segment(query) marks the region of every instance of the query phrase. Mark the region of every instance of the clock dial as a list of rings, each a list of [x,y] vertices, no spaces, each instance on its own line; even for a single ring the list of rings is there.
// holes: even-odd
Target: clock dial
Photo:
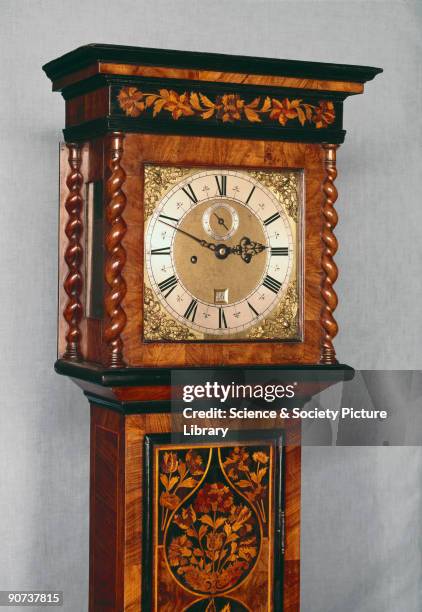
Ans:
[[[239,216],[235,208],[227,202],[217,201],[208,206],[207,206],[202,218],[202,225],[207,234],[216,240],[227,240],[235,233],[239,225]]]
[[[189,328],[196,337],[227,340],[232,337],[246,337],[248,331],[261,324],[276,308],[297,270],[297,246],[295,240],[295,228],[281,203],[269,189],[245,170],[195,170],[182,179],[159,200],[147,224],[145,240],[145,263],[148,283],[164,311],[181,325]]]

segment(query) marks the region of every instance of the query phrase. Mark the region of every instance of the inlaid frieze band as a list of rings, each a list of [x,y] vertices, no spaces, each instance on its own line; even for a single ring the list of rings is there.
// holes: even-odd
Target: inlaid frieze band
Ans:
[[[333,102],[329,100],[322,100],[315,102],[306,101],[300,98],[278,98],[268,95],[256,96],[249,100],[239,93],[227,93],[215,95],[207,95],[201,92],[161,88],[155,91],[146,91],[134,86],[123,86],[116,95],[119,109],[128,117],[138,118],[144,115],[149,115],[155,118],[166,116],[176,121],[195,117],[205,121],[213,120],[219,123],[234,123],[242,121],[252,123],[264,123],[277,124],[283,127],[289,124],[296,124],[302,127],[306,126],[319,129],[326,128],[335,122],[336,112]]]

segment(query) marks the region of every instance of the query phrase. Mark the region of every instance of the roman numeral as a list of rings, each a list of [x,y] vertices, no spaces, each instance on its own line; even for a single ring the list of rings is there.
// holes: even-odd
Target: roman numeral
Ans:
[[[220,307],[219,310],[219,327],[220,329],[225,328],[227,329],[227,325],[224,309]]]
[[[187,187],[183,187],[182,190],[194,204],[198,202],[198,200],[190,184],[189,184],[185,186]]]
[[[278,213],[276,213],[274,214],[268,218],[263,222],[266,227],[275,221],[279,218],[280,218],[280,214]]]
[[[263,282],[263,286],[264,286],[270,290],[275,293],[279,293],[278,292],[282,285],[281,283],[269,275],[267,275],[264,280]]]
[[[257,318],[259,315],[259,314],[255,308],[248,302],[247,303],[250,309],[254,314]]]
[[[159,217],[162,218],[172,221],[176,223],[180,222],[178,221],[180,220],[163,214],[160,214]]]
[[[178,283],[178,282],[177,278],[173,275],[165,280],[158,284],[159,290],[163,293],[165,298],[167,298],[171,293],[174,289]]]
[[[152,249],[151,251],[151,255],[170,255],[170,247],[161,247],[163,248]]]
[[[195,317],[197,312],[198,302],[196,299],[192,299],[192,300],[185,313],[184,314],[184,318],[188,319],[187,320],[191,319],[192,323],[195,321]]]
[[[226,196],[227,194],[227,176],[225,175],[221,175],[219,176],[215,176],[216,181],[217,183],[218,191],[220,196]]]
[[[248,196],[248,198],[247,198],[245,203],[248,204],[255,190],[255,186],[253,186]]]
[[[288,254],[288,247],[271,247],[271,252],[270,250],[271,256],[287,256]]]

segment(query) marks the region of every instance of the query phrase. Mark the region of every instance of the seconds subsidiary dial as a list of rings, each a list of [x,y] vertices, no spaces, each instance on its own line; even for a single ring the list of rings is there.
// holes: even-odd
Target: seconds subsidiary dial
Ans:
[[[205,231],[213,238],[217,240],[226,240],[232,236],[238,228],[239,224],[239,217],[234,207],[226,202],[216,202],[205,210],[202,221]]]
[[[245,336],[248,330],[256,326],[276,308],[296,267],[296,246],[290,221],[282,205],[270,190],[246,172],[234,170],[205,170],[194,172],[177,183],[157,204],[147,226],[145,241],[145,262],[150,287],[167,313],[201,338],[226,339]]]

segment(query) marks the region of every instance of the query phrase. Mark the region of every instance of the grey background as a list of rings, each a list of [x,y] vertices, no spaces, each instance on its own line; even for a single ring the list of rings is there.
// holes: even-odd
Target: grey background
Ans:
[[[58,145],[64,114],[64,104],[41,71],[41,64],[83,43],[104,42],[382,66],[386,71],[368,86],[365,95],[349,99],[345,105],[346,144],[338,152],[340,224],[337,231],[341,247],[337,260],[341,273],[337,286],[340,300],[337,316],[341,330],[336,344],[340,358],[358,368],[412,369],[422,367],[420,306],[422,297],[420,228],[422,220],[420,154],[421,130],[421,2],[294,1],[237,0],[181,1],[173,0],[103,2],[99,0],[2,0],[0,4],[1,84],[1,303],[0,330],[2,350],[1,376],[0,589],[63,589],[66,612],[86,611],[88,564],[88,407],[79,390],[71,382],[52,373],[55,356],[56,292],[57,169]],[[308,448],[303,449],[302,611],[307,612],[414,612],[422,610],[421,574],[421,480],[422,458],[421,448]]]

